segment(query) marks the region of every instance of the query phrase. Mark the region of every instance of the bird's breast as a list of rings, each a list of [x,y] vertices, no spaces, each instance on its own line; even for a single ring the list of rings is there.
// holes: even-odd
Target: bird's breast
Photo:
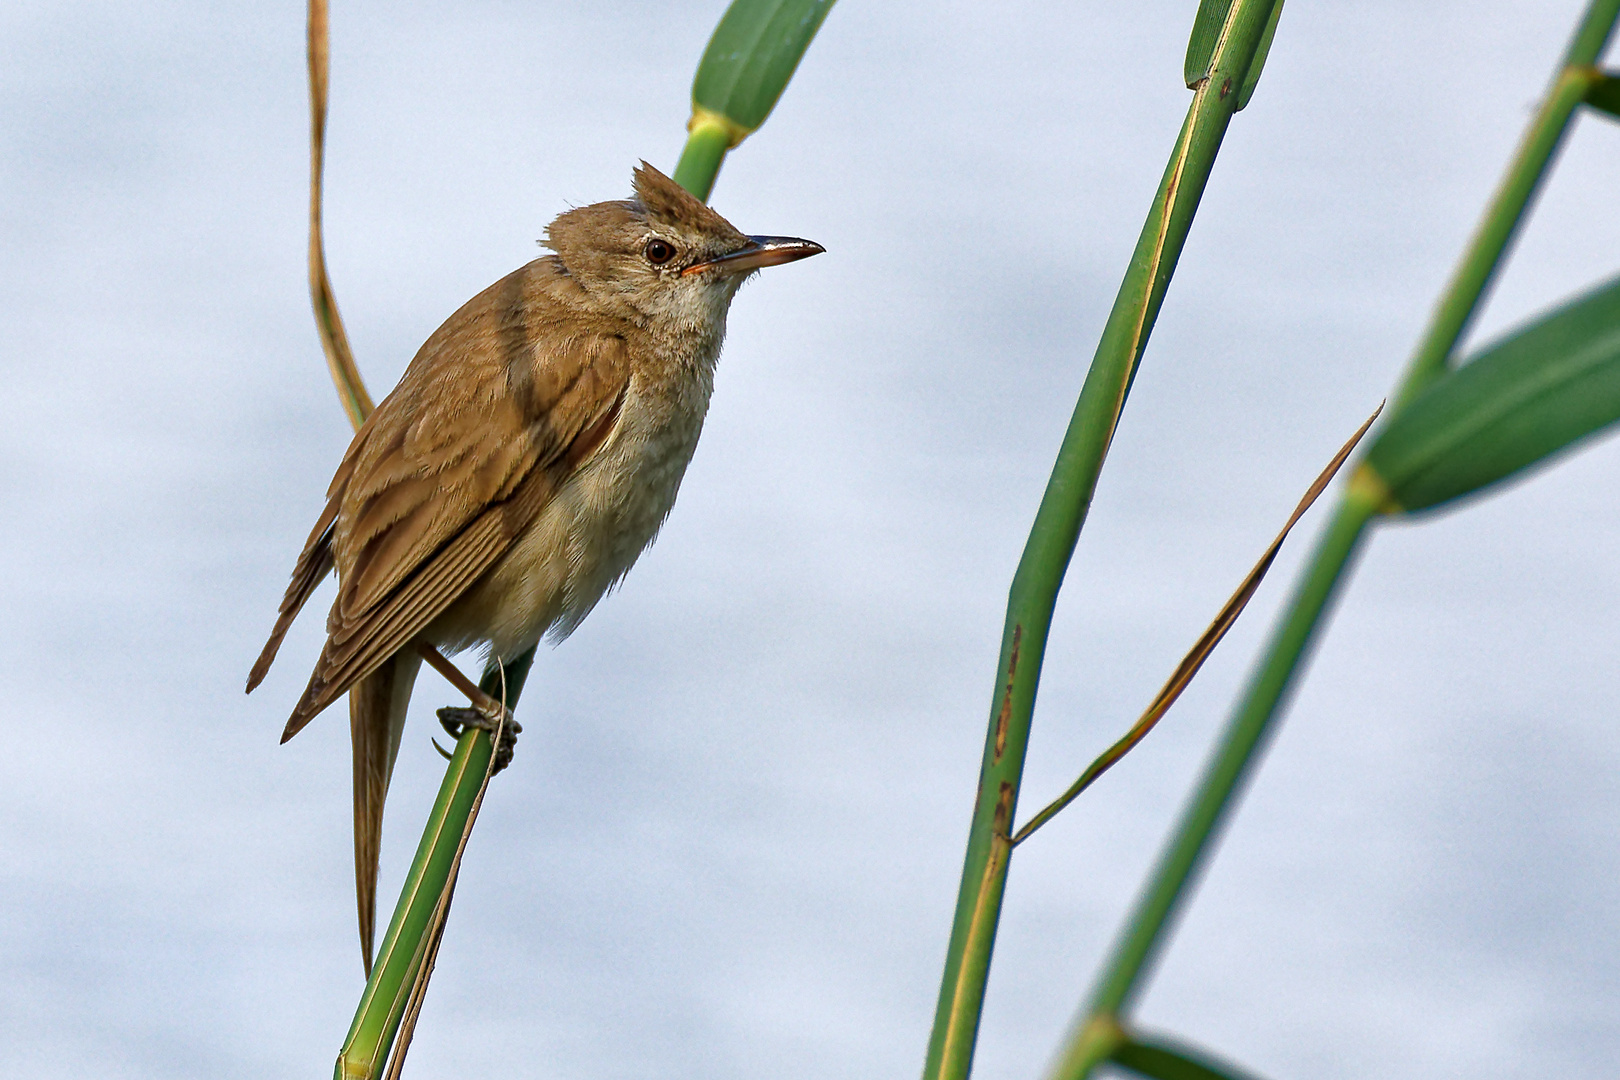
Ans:
[[[700,435],[708,404],[710,380],[702,377],[679,387],[651,386],[632,378],[616,426],[593,456],[580,464],[492,570],[450,610],[432,635],[453,649],[487,641],[494,654],[509,658],[529,647],[549,631],[558,638],[570,633],[608,590],[622,578],[653,539],[670,511]]]

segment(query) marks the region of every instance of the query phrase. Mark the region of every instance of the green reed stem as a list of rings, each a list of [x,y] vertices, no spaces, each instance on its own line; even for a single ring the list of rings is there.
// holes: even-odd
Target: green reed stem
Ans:
[[[1008,837],[1023,768],[1039,674],[1054,606],[1132,381],[1237,100],[1236,91],[1253,58],[1274,0],[1237,0],[1217,46],[1209,76],[1198,87],[1101,338],[1011,586],[980,779],[939,998],[923,1076],[927,1080],[962,1080],[970,1070],[1010,856]]]
[[[435,923],[443,927],[439,904],[448,905],[447,891],[454,888],[458,857],[488,774],[494,739],[489,732],[469,728],[459,737],[424,832],[335,1069],[335,1080],[373,1080],[389,1057],[424,964],[431,963],[437,938]],[[515,710],[535,654],[532,648],[502,672],[498,665],[488,668],[480,682],[480,689]]]
[[[698,123],[691,131],[672,178],[699,199],[707,202],[719,170],[729,147],[730,133],[722,125]]]
[[[488,768],[493,743],[488,732],[469,728],[459,738],[354,1020],[337,1061],[334,1080],[370,1080],[378,1075],[391,1049],[419,973],[433,942],[430,928],[442,895],[450,885],[457,850]]]
[[[1595,0],[1589,6],[1565,54],[1560,67],[1450,282],[1419,344],[1395,401],[1397,410],[1446,371],[1448,363],[1492,281],[1568,129],[1571,116],[1588,92],[1603,79],[1603,73],[1594,67],[1620,14],[1620,0]]]
[[[1058,1059],[1053,1080],[1082,1080],[1111,1050],[1106,1034],[1129,1007],[1198,866],[1264,742],[1364,532],[1384,496],[1362,473],[1352,477],[1328,530],[1321,539],[1200,782],[1108,960],[1086,1010]],[[1395,411],[1448,369],[1449,359],[1484,295],[1565,133],[1571,112],[1592,83],[1591,67],[1620,18],[1620,0],[1594,0],[1586,11],[1561,68],[1432,317],[1396,393]]]

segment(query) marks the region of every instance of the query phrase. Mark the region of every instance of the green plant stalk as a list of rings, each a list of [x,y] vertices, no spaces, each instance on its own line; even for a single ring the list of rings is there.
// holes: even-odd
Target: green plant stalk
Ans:
[[[1237,100],[1238,85],[1249,66],[1273,6],[1273,0],[1237,0],[1213,58],[1211,76],[1199,84],[1093,359],[1011,586],[989,726],[950,942],[923,1077],[927,1080],[962,1080],[970,1070],[1010,854],[1008,838],[1023,768],[1039,674],[1054,606],[1132,381]]]
[[[1053,1080],[1081,1080],[1112,1048],[1094,1033],[1109,1029],[1132,1002],[1141,974],[1152,959],[1192,877],[1274,719],[1309,644],[1368,523],[1383,500],[1383,490],[1360,471],[1352,479],[1327,531],[1322,537],[1271,642],[1198,787],[1108,961],[1083,1018],[1060,1055]],[[1447,360],[1481,300],[1555,152],[1577,97],[1570,102],[1570,74],[1589,67],[1606,43],[1620,12],[1620,0],[1595,0],[1588,7],[1551,90],[1438,306],[1400,385],[1396,402],[1405,403],[1447,369]]]
[[[349,1033],[338,1058],[334,1074],[335,1080],[370,1080],[378,1075],[394,1042],[412,988],[430,946],[429,927],[443,891],[447,887],[466,824],[486,774],[493,746],[489,733],[468,728],[459,739]]]
[[[502,670],[501,666],[492,660],[487,664],[480,678],[480,688],[492,697],[504,701],[508,709],[515,709],[536,654],[537,646],[533,646],[519,656]]]
[[[1620,16],[1620,0],[1593,0],[1583,17],[1555,77],[1467,249],[1443,295],[1419,344],[1395,402],[1395,411],[1447,371],[1448,362],[1503,259],[1567,131],[1573,111],[1605,76],[1594,66]]]
[[[702,201],[707,202],[717,175],[730,146],[731,133],[719,122],[700,122],[694,124],[672,177],[675,181]]]
[[[336,1065],[335,1080],[373,1080],[387,1061],[421,969],[432,949],[434,912],[445,889],[453,886],[457,854],[487,774],[494,741],[488,732],[468,728],[458,740],[391,921]],[[515,710],[536,652],[531,648],[503,670],[499,665],[489,665],[480,681],[481,690]]]

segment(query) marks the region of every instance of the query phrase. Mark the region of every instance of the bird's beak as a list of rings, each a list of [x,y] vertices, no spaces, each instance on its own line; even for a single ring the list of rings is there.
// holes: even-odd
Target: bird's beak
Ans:
[[[711,269],[727,274],[745,273],[763,267],[787,263],[822,253],[825,249],[819,244],[800,238],[768,236],[750,236],[746,247],[732,253],[687,267],[681,273],[685,276]]]

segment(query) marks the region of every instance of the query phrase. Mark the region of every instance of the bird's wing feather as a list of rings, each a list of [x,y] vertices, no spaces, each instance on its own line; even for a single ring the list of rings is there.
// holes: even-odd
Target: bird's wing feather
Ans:
[[[310,534],[305,546],[297,561],[288,587],[280,606],[277,619],[267,642],[249,674],[246,690],[250,693],[263,680],[276,655],[288,629],[317,585],[335,567],[332,548],[333,525],[338,513],[342,495],[353,469],[354,455],[369,431],[363,427],[351,445],[329,488],[327,503]]]
[[[608,435],[631,376],[623,338],[560,319],[555,304],[538,303],[522,277],[539,264],[532,264],[473,299],[430,338],[395,389],[367,422],[371,435],[358,449],[332,527],[331,547],[340,578],[339,593],[328,619],[328,639],[310,682],[283,735],[283,742],[332,701],[407,644],[495,564],[587,454]],[[533,353],[536,339],[552,343],[543,356]]]

